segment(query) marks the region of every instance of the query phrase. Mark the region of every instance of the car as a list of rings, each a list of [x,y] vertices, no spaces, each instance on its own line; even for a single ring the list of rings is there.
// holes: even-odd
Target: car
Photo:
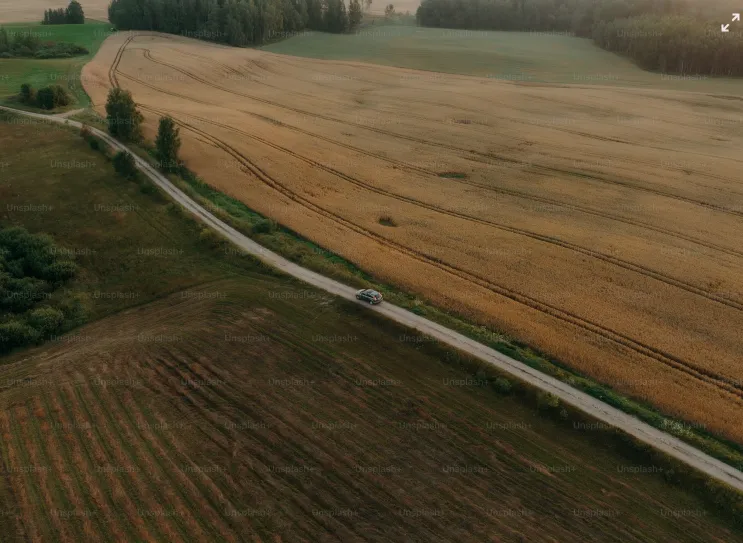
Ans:
[[[374,290],[370,289],[363,289],[356,292],[356,299],[367,302],[374,305],[378,304],[382,302],[383,298],[382,294]]]

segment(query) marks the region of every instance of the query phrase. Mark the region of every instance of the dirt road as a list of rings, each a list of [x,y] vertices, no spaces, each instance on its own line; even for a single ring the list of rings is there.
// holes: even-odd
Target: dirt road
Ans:
[[[562,401],[583,411],[602,422],[613,426],[669,455],[738,490],[743,492],[743,472],[718,460],[687,444],[682,441],[528,366],[458,333],[392,304],[386,303],[377,306],[364,305],[369,309],[489,363],[520,380],[558,397]],[[353,302],[360,303],[355,298],[355,289],[297,265],[266,249],[217,218],[191,199],[142,159],[134,155],[138,168],[174,200],[204,223],[225,237],[240,248],[288,274],[318,288]],[[67,119],[26,112],[0,106],[0,108],[25,116],[80,128],[81,123]],[[91,127],[91,131],[117,150],[127,150],[125,146],[104,132]]]

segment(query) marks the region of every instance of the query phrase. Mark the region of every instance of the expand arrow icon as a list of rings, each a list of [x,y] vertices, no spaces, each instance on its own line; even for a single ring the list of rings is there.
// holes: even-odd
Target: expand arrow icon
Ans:
[[[721,32],[726,33],[724,32],[729,32],[729,24],[721,24]]]
[[[741,19],[741,14],[739,13],[732,13],[733,17],[732,21],[734,22],[742,20]]]

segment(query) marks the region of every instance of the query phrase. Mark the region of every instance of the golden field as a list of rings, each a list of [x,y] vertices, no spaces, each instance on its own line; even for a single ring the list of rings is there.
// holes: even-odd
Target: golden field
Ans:
[[[121,34],[108,39],[82,73],[85,86],[100,113],[112,84],[131,90],[144,113],[150,139],[160,115],[170,114],[182,125],[183,156],[190,167],[213,186],[389,282],[521,340],[617,390],[742,443],[743,325],[743,193],[740,155],[743,102],[732,96],[604,86],[532,84],[409,70],[351,62],[323,61],[224,47],[165,35]]]

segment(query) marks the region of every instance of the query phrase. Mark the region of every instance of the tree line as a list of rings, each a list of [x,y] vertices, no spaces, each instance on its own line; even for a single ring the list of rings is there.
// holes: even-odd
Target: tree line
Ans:
[[[711,20],[707,6],[682,0],[423,0],[415,16],[420,26],[461,29],[548,32],[558,32],[592,39],[599,46],[607,50],[627,56],[646,69],[678,74],[741,76],[743,72],[743,32],[735,30],[733,24],[729,33],[721,33],[720,22],[729,22],[729,17]],[[714,15],[722,17],[726,14],[722,9]]]
[[[51,9],[45,10],[43,19],[41,24],[45,25],[68,24],[84,24],[85,20],[84,12],[80,3],[75,0],[72,0],[69,4],[67,8]]]
[[[362,8],[360,0],[350,0],[348,10],[344,0],[113,0],[109,7],[109,19],[119,30],[149,30],[181,35],[238,46],[258,44],[293,35],[306,29],[336,33],[342,33],[353,29],[361,22]]]

